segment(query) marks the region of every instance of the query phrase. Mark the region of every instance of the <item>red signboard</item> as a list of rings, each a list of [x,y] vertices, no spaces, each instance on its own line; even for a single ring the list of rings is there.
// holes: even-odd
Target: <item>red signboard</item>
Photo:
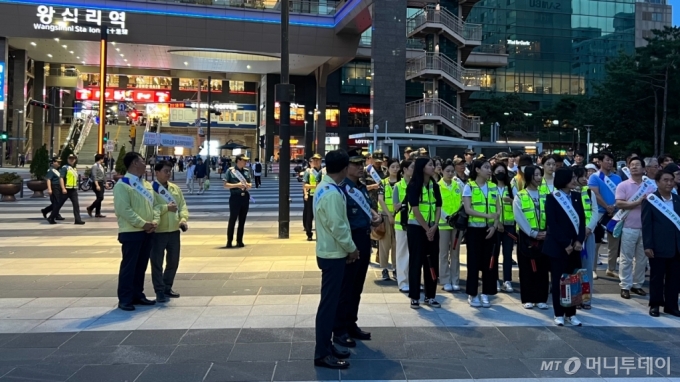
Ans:
[[[129,101],[143,103],[164,103],[170,101],[170,92],[166,91],[144,90],[106,89],[105,94],[106,101]],[[98,101],[100,92],[99,89],[92,88],[90,89],[77,89],[76,94],[76,99],[79,100]]]

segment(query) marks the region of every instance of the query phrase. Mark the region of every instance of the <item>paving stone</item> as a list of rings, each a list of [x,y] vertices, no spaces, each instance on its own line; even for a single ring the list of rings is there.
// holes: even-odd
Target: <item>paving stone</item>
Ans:
[[[445,363],[440,360],[405,360],[401,362],[405,375],[408,380],[455,380],[470,379],[471,377],[464,365],[465,360],[447,360]]]
[[[407,355],[406,349],[404,347],[402,342],[385,342],[372,340],[370,341],[357,341],[357,346],[349,349],[352,354],[352,359],[361,360],[365,359],[384,360],[392,360],[405,359]]]
[[[406,351],[406,359],[445,359],[466,358],[466,355],[460,347],[455,341],[436,341],[414,342],[407,342],[403,345]]]
[[[289,360],[310,360],[314,358],[315,347],[316,343],[311,341],[309,342],[293,342],[291,348]]]
[[[177,345],[181,339],[188,330],[138,330],[132,332],[120,345],[154,346],[155,345]]]
[[[397,328],[404,341],[443,341],[449,341],[453,342],[455,341],[449,330],[444,327],[438,327],[434,328],[426,327],[407,327],[403,328]]]
[[[60,346],[60,349],[75,349],[99,346],[113,346],[120,345],[127,337],[131,335],[132,331],[86,331],[78,333]]]
[[[466,359],[463,364],[473,379],[488,379],[495,378],[499,379],[512,378],[533,378],[534,374],[521,362],[516,358],[499,359],[490,357],[486,358]]]
[[[402,365],[399,361],[387,360],[362,360],[350,359],[350,363],[351,365],[349,369],[341,370],[341,380],[359,380],[363,381],[374,380],[386,381],[397,380],[404,380],[406,379]]]
[[[174,351],[167,362],[170,363],[179,363],[188,364],[202,362],[226,363],[234,346],[233,344],[213,344],[211,345],[179,345]]]
[[[331,381],[340,379],[340,375],[338,370],[332,370],[324,368],[315,367],[312,358],[305,360],[295,360],[279,362],[277,364],[273,378],[273,381]]]
[[[0,361],[4,362],[5,366],[18,365],[32,364],[44,359],[58,350],[54,348],[0,348]]]
[[[70,332],[65,332],[63,333],[27,333],[21,334],[6,342],[1,346],[4,348],[56,348],[60,346],[76,335],[76,333]]]
[[[288,360],[290,355],[291,343],[236,343],[229,357],[229,361],[275,361]]]
[[[211,367],[211,363],[203,362],[197,362],[192,364],[163,364],[149,365],[135,381],[136,382],[202,382]]]
[[[264,343],[287,342],[291,342],[293,337],[294,329],[292,328],[275,328],[271,329],[267,328],[258,329],[250,328],[245,328],[241,330],[236,342],[239,343]]]
[[[523,358],[519,360],[526,367],[538,378],[599,378],[597,374],[586,367],[586,359],[577,357],[578,363],[573,363],[575,358],[552,358],[550,354],[546,354],[546,358]]]
[[[233,344],[238,336],[241,329],[189,329],[180,340],[180,344],[191,345],[229,344]]]
[[[261,362],[230,362],[219,364],[213,364],[209,372],[204,381],[207,382],[239,382],[262,381],[271,381],[276,366],[275,362]]]
[[[59,382],[65,381],[79,370],[82,366],[78,365],[64,365],[36,364],[38,365],[22,366],[16,367],[3,378],[2,381],[24,381]],[[2,375],[0,371],[0,376]]]
[[[133,381],[143,372],[147,365],[85,365],[69,379],[69,382],[90,382],[94,381],[101,382],[128,382]]]

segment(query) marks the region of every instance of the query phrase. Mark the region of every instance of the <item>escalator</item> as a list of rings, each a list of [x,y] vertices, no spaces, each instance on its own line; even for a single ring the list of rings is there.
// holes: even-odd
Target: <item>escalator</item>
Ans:
[[[59,151],[59,156],[61,156],[63,151],[68,147],[69,147],[73,150],[78,140],[79,135],[81,130],[84,125],[84,121],[78,118],[74,118],[71,124],[70,128],[68,132],[65,140]]]

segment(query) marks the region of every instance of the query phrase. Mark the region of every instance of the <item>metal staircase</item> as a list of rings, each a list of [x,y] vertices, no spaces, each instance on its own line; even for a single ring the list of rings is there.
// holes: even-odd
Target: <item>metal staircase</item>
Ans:
[[[431,98],[427,98],[416,101],[410,102],[406,104],[406,123],[429,123],[440,124],[445,126],[463,137],[479,137],[480,131],[480,117],[469,117],[461,112],[453,106],[440,99]]]
[[[75,150],[74,151],[79,159],[79,163],[90,165],[94,162],[94,157],[98,151],[98,145],[99,135],[97,130],[98,126],[93,116],[90,116],[86,122]],[[95,131],[92,131],[93,127]]]
[[[481,82],[481,71],[474,69],[466,69],[445,55],[440,53],[427,52],[416,58],[407,60],[406,67],[406,80],[416,80],[425,81],[442,79],[452,86],[460,91],[479,91]]]
[[[479,24],[468,24],[456,15],[443,8],[437,9],[436,5],[428,5],[407,20],[407,37],[412,38],[423,38],[430,34],[437,34],[441,33],[445,34],[447,38],[456,43],[459,47],[468,46],[472,48],[480,45],[482,38],[482,26]]]

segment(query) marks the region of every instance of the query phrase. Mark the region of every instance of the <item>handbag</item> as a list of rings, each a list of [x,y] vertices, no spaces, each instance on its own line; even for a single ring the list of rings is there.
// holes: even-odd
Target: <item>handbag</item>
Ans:
[[[383,221],[377,226],[373,228],[372,228],[370,236],[372,240],[380,240],[384,237],[386,232],[385,221]]]

